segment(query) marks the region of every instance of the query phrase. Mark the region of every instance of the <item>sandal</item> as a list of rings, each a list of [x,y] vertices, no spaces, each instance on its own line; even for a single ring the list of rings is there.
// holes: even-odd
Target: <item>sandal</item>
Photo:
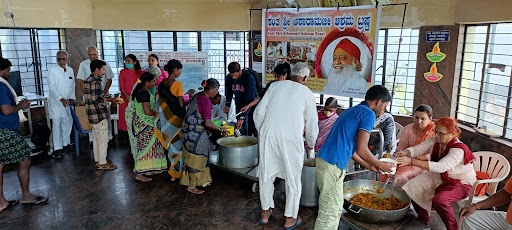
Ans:
[[[147,182],[152,181],[152,178],[147,177],[143,175],[136,175],[135,178],[137,181],[143,182]]]
[[[188,187],[187,190],[188,191],[194,194],[199,195],[204,193],[204,190],[197,189],[196,187]]]
[[[117,166],[114,165],[110,163],[105,163],[107,164],[98,164],[97,169],[100,170],[112,170],[117,169]]]
[[[301,218],[299,217],[297,217],[296,220],[295,224],[291,226],[288,227],[284,226],[284,229],[287,230],[292,230],[299,226],[303,222]]]
[[[264,225],[268,224],[269,221],[272,216],[272,209],[269,209],[269,216],[267,222],[263,222],[262,217],[260,217],[259,222],[260,224]]]
[[[48,198],[42,196],[38,196],[36,197],[31,201],[26,203],[24,202],[21,203],[24,204],[36,205],[47,202],[48,200]]]
[[[109,164],[112,164],[112,160],[107,160],[108,165]],[[99,164],[99,162],[95,162],[95,163],[96,168]]]
[[[18,204],[19,202],[18,200],[14,200],[12,201],[8,201],[8,205],[4,208],[0,210],[0,212],[2,212],[8,209],[9,208],[14,206]]]

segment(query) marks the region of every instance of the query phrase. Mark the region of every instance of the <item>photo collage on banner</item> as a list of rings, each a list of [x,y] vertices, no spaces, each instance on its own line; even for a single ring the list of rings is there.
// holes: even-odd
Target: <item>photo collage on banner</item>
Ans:
[[[277,65],[286,61],[292,65],[298,62],[305,62],[311,67],[312,73],[306,84],[313,92],[357,98],[364,98],[367,89],[374,84],[374,78],[376,59],[374,50],[378,36],[381,9],[373,6],[358,6],[356,7],[330,8],[317,8],[299,9],[295,8],[281,9],[271,9],[263,10],[263,29],[262,33],[263,57],[262,71],[264,71],[266,82],[273,80],[273,69]]]
[[[176,79],[181,82],[183,86],[184,93],[189,89],[193,89],[197,90],[201,86],[201,82],[208,77],[208,56],[207,52],[159,52],[148,51],[144,52],[136,52],[132,53],[137,57],[143,70],[148,68],[148,56],[153,53],[159,57],[159,64],[162,70],[169,60],[175,59],[181,62],[183,67],[180,77]]]

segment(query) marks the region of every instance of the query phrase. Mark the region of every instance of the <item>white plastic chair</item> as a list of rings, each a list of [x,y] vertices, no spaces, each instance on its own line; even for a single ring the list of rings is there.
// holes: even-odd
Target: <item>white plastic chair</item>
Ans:
[[[474,163],[473,162],[475,171],[479,171],[484,172],[488,174],[490,179],[477,180],[473,185],[471,192],[468,198],[457,202],[460,208],[476,203],[483,200],[496,193],[497,187],[499,182],[505,179],[508,175],[510,171],[510,165],[507,159],[502,155],[498,153],[489,151],[479,151],[474,153],[476,159]],[[485,195],[481,196],[474,196],[477,185],[486,183],[488,184]]]
[[[119,134],[118,133],[118,128],[119,112],[119,105],[116,105],[116,107],[117,113],[115,114],[111,114],[110,116],[110,120],[113,121],[114,126],[113,129],[115,135]],[[110,108],[110,105],[109,106]]]
[[[405,127],[400,124],[396,122],[395,123],[395,130],[396,138],[397,142],[398,142],[400,138],[400,134],[401,132],[404,128]]]

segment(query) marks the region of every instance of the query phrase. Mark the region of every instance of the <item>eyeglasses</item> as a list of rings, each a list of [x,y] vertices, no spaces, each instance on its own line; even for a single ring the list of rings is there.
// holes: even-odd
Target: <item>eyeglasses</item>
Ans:
[[[63,61],[67,60],[67,58],[57,58],[58,61]]]
[[[435,130],[435,135],[444,136],[450,134],[452,133],[443,133],[439,131]]]

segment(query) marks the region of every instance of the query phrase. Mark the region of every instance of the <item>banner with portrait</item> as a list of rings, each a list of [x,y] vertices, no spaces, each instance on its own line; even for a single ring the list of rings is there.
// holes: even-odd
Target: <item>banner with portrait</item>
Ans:
[[[183,67],[180,77],[178,79],[182,84],[185,92],[189,89],[196,89],[196,90],[200,87],[203,80],[208,78],[208,52],[168,52],[148,51],[145,52],[135,52],[133,53],[137,58],[140,64],[143,69],[147,69],[148,65],[148,55],[154,54],[158,56],[159,60],[159,65],[162,70],[169,60],[174,59],[178,60],[182,63]]]
[[[273,70],[279,64],[287,62],[292,65],[298,62],[305,62],[310,66],[312,73],[306,84],[313,92],[358,98],[364,98],[367,89],[374,84],[374,78],[376,59],[374,49],[377,45],[381,9],[373,6],[357,6],[355,7],[327,8],[307,8],[267,9],[263,11],[263,29],[262,33],[263,55],[263,71],[267,82],[274,79]]]

